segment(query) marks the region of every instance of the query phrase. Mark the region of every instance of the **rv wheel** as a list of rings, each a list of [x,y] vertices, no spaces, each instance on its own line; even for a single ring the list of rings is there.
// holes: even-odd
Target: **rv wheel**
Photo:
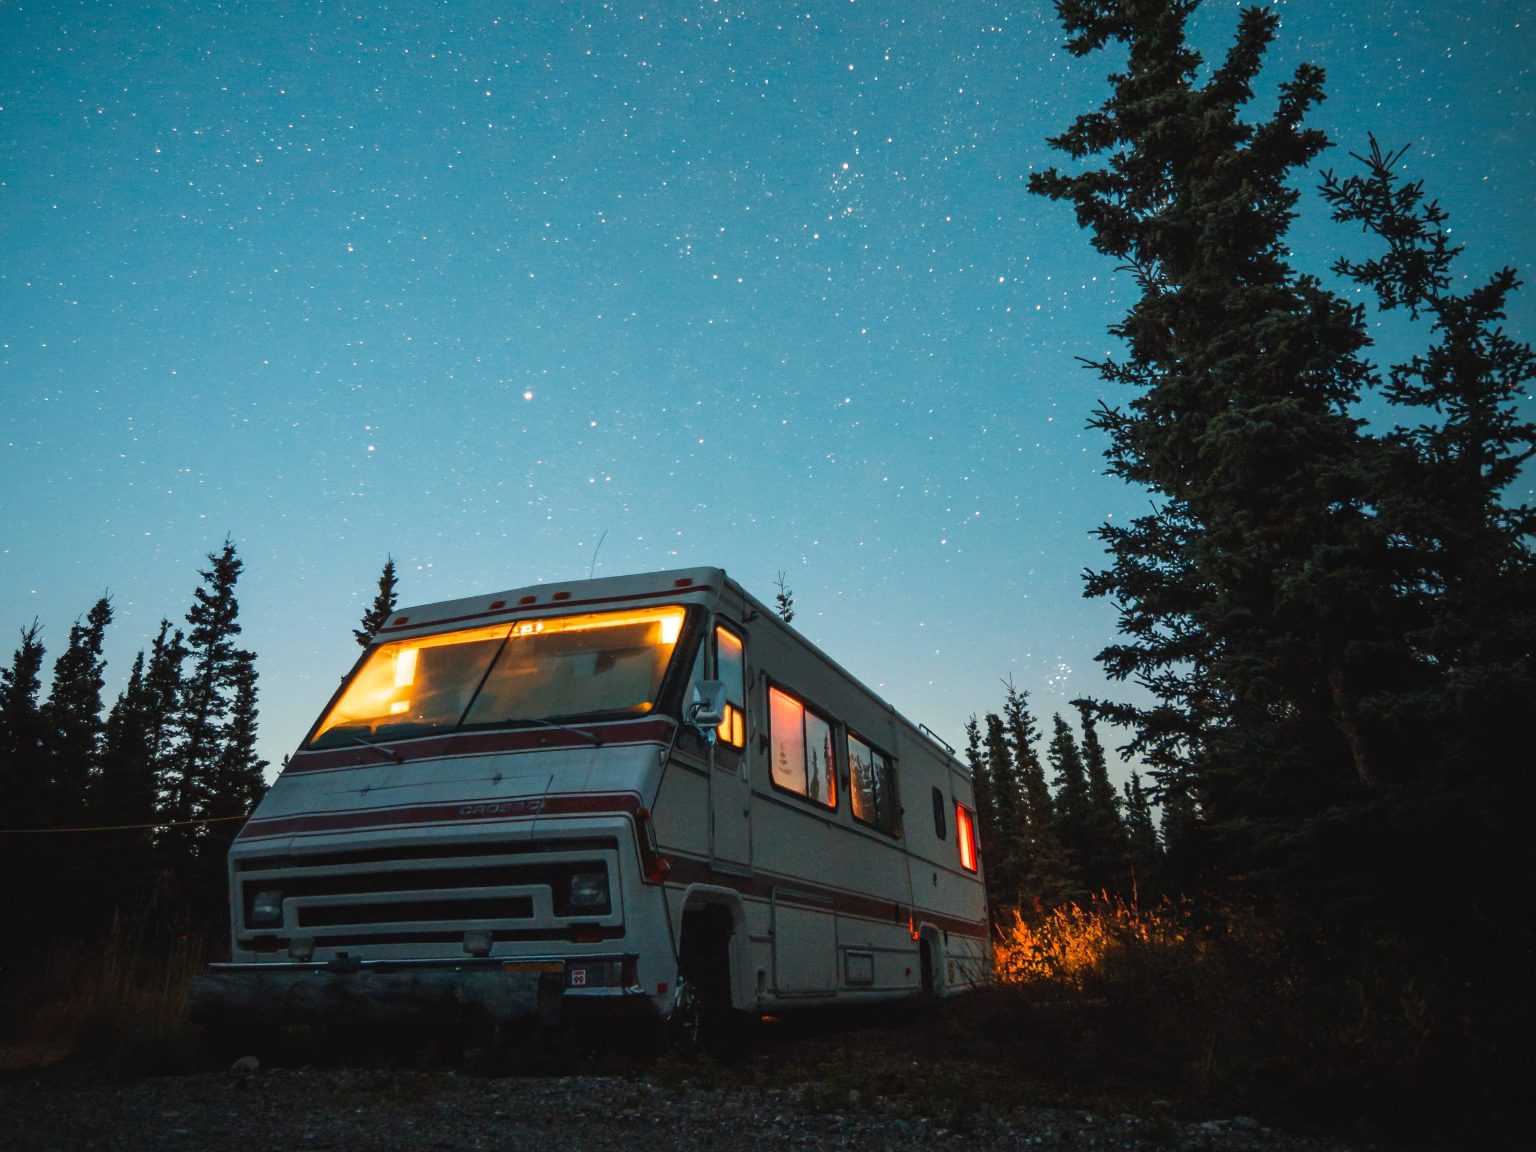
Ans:
[[[666,1023],[667,1046],[686,1058],[691,1058],[703,1051],[706,1032],[704,1007],[697,989],[692,981],[686,978],[680,978],[675,993],[671,1012]]]

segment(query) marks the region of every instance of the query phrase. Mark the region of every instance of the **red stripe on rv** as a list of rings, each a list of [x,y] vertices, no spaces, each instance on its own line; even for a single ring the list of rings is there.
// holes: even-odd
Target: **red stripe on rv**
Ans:
[[[582,732],[600,739],[602,747],[643,743],[665,743],[675,722],[666,716],[634,721],[614,721],[570,726],[578,731],[544,727],[492,732],[460,732],[363,746],[296,752],[283,771],[290,773],[372,766],[382,764],[381,753],[400,756],[402,763],[454,757],[589,747],[595,746]]]
[[[985,921],[970,921],[945,913],[809,882],[803,878],[758,871],[749,876],[713,871],[704,860],[670,856],[671,870],[668,881],[684,887],[697,883],[728,887],[749,898],[810,906],[831,906],[840,914],[880,922],[905,924],[912,919],[933,925],[952,934],[979,939],[990,938]]]

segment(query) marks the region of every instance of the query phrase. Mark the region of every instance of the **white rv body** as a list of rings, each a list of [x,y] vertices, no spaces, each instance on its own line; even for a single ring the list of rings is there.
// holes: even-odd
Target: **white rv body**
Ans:
[[[748,1013],[952,991],[990,979],[991,957],[970,775],[946,747],[910,723],[717,569],[701,568],[534,587],[396,611],[241,832],[229,855],[232,956],[193,988],[195,1010],[283,1021],[469,1010],[494,1020],[554,1016],[581,1005],[667,1017],[691,994]],[[542,712],[499,722],[479,701],[513,676],[494,655],[495,674],[465,673],[479,693],[461,720],[425,732],[358,714],[355,701],[375,691],[374,710],[410,711],[417,665],[470,635],[487,652],[542,634],[547,645],[588,643],[576,631],[614,624],[655,637],[656,691],[618,714],[564,706],[567,690],[586,700],[594,676],[617,676],[613,654],[564,656],[563,681],[530,658],[510,694],[537,692]],[[719,728],[700,729],[694,702],[725,683]]]

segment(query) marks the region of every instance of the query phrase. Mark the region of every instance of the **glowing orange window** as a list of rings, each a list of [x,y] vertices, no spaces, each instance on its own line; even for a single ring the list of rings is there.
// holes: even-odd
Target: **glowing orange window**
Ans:
[[[963,805],[956,804],[956,823],[957,837],[961,866],[967,871],[974,872],[978,870],[976,842],[973,813]]]
[[[717,740],[738,750],[745,745],[744,717],[744,650],[742,638],[721,626],[715,629],[716,645],[717,678],[726,684],[726,705],[723,719],[717,730]]]

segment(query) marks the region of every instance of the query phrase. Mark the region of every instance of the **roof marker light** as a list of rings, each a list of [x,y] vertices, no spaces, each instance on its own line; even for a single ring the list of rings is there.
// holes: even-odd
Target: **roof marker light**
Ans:
[[[503,608],[506,604],[505,600],[498,599],[490,603],[489,610],[495,610]]]
[[[530,594],[521,597],[518,601],[519,606],[529,605],[537,602],[537,599],[536,595]]]

